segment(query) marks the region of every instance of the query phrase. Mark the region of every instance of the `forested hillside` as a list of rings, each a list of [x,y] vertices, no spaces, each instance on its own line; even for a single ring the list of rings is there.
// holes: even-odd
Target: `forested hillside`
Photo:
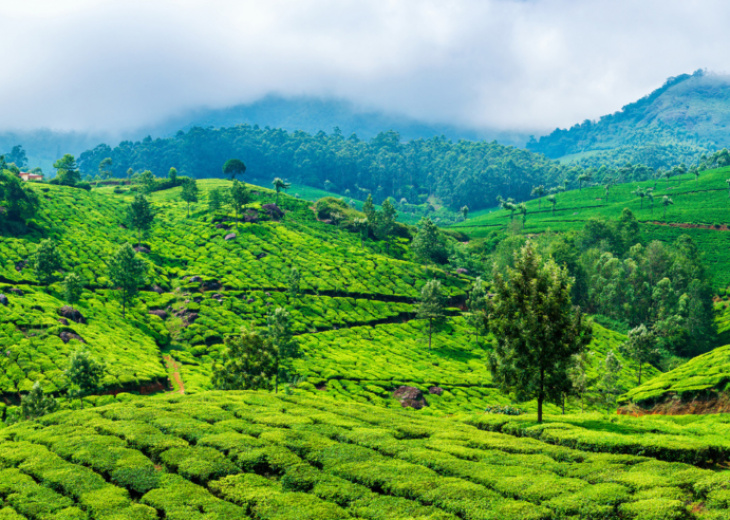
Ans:
[[[683,163],[689,166],[699,162],[701,155],[727,147],[730,142],[730,83],[728,77],[705,72],[700,70],[691,75],[685,74],[668,79],[664,85],[645,97],[595,121],[587,120],[568,129],[557,129],[550,134],[528,143],[527,148],[552,158],[565,158],[585,167],[598,167],[605,165],[623,166],[626,162],[643,164],[656,169],[661,168],[668,169]]]
[[[268,183],[275,177],[336,192],[343,196],[364,200],[371,193],[377,203],[388,197],[409,204],[423,204],[433,194],[455,211],[465,205],[474,209],[494,206],[497,195],[522,199],[528,197],[535,184],[555,185],[568,176],[568,169],[539,155],[493,142],[451,141],[443,137],[402,142],[397,132],[384,132],[368,141],[336,132],[312,135],[299,131],[290,133],[283,130],[242,125],[233,128],[215,129],[194,128],[168,139],[146,139],[140,142],[124,141],[114,149],[104,144],[80,155],[78,163],[82,172],[94,176],[100,172],[99,163],[107,157],[111,158],[110,175],[124,178],[130,168],[134,171],[151,170],[155,175],[162,176],[173,166],[182,174],[198,178],[220,177],[222,164],[231,157],[245,158],[248,176]]]

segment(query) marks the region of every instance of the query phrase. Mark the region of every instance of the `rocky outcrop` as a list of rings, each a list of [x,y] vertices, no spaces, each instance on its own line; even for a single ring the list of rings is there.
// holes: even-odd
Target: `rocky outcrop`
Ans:
[[[153,310],[149,311],[149,315],[154,315],[158,317],[163,320],[167,319],[168,315],[168,314],[165,310],[159,309],[157,310]]]
[[[284,211],[275,204],[263,204],[262,209],[271,220],[279,221],[284,215]]]
[[[2,294],[0,294],[0,305],[6,306],[9,305],[9,300],[6,295]]]
[[[443,388],[442,388],[438,386],[431,386],[433,387],[429,387],[428,392],[429,390],[429,394],[440,396],[444,392]]]
[[[67,305],[62,307],[57,311],[60,316],[69,320],[73,321],[77,323],[85,324],[87,322],[81,312],[76,309],[74,309],[70,306]]]
[[[418,410],[428,405],[422,392],[417,388],[409,386],[401,386],[393,392],[393,397],[400,401],[402,407],[410,407]]]
[[[76,333],[68,331],[62,331],[59,335],[60,339],[65,343],[67,343],[71,340],[74,339],[83,343],[86,343],[84,339]]]
[[[235,239],[237,235],[235,234],[237,233],[228,233],[223,239],[227,241]]]

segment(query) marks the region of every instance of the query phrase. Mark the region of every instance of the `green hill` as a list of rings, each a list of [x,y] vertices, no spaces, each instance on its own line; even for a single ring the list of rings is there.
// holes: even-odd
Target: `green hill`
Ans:
[[[655,420],[653,440],[656,450],[643,457],[617,449],[616,437],[631,426],[592,418],[593,441],[572,449],[557,442],[488,431],[477,417],[432,418],[360,404],[249,392],[215,392],[191,396],[151,397],[92,409],[55,413],[37,422],[28,422],[0,430],[0,515],[5,519],[152,520],[158,518],[196,520],[258,519],[263,520],[319,520],[355,518],[373,520],[534,520],[592,518],[719,520],[727,514],[727,473],[662,459],[682,452],[676,440],[692,436],[692,447],[697,453],[718,454],[715,438],[695,425]],[[560,423],[545,423],[543,438],[550,429],[560,434]],[[727,423],[712,422],[716,432],[727,432]],[[600,426],[610,428],[617,433],[601,432]]]
[[[552,158],[568,158],[581,164],[599,167],[603,164],[622,166],[628,162],[645,164],[653,168],[668,167],[684,162],[690,164],[696,161],[702,153],[727,147],[730,142],[730,84],[725,76],[698,71],[691,75],[685,74],[668,79],[664,85],[638,101],[627,105],[614,114],[606,115],[595,121],[587,120],[568,129],[557,129],[550,134],[528,144],[528,149]]]
[[[383,254],[381,244],[368,239],[362,246],[358,235],[317,220],[308,202],[282,195],[280,204],[288,212],[282,221],[264,219],[235,226],[208,212],[205,201],[210,189],[226,186],[228,181],[200,180],[201,200],[187,219],[185,204],[179,200],[180,188],[155,192],[151,197],[157,220],[141,254],[149,265],[148,282],[125,319],[109,285],[106,261],[121,242],[134,241],[136,234],[124,227],[123,214],[134,193],[127,188],[104,187],[87,191],[60,186],[37,185],[43,208],[27,236],[0,238],[0,292],[9,298],[0,319],[0,391],[15,404],[19,392],[26,393],[37,380],[46,391],[57,393],[64,387],[63,371],[73,350],[84,349],[107,363],[104,391],[148,392],[168,385],[188,393],[211,389],[211,365],[220,357],[224,338],[246,326],[264,326],[270,309],[280,306],[288,308],[303,356],[293,362],[298,379],[293,383],[301,392],[394,407],[401,405],[391,394],[400,385],[414,386],[423,392],[428,406],[424,413],[437,414],[484,409],[487,405],[508,405],[512,400],[496,391],[486,364],[491,339],[479,347],[458,308],[452,308],[450,322],[435,333],[432,352],[427,350],[426,321],[415,319],[414,300],[425,281],[438,278],[456,305],[462,303],[470,280],[466,275],[410,262],[408,252],[394,243],[391,253],[405,256],[402,260]],[[46,236],[57,240],[65,272],[76,271],[87,283],[79,308],[87,323],[61,322],[58,310],[65,304],[59,281],[46,288],[38,285],[31,264],[36,245]],[[608,349],[616,350],[626,337],[596,325],[588,375],[596,379]],[[252,187],[258,193],[247,211],[258,216],[258,208],[274,199],[273,191]],[[287,292],[289,272],[294,266],[301,272],[301,293],[295,297]],[[633,363],[621,358],[626,369],[619,384],[624,391],[634,386]],[[86,401],[99,404],[113,400],[113,396],[90,396]],[[568,410],[579,407],[577,399],[568,399]]]

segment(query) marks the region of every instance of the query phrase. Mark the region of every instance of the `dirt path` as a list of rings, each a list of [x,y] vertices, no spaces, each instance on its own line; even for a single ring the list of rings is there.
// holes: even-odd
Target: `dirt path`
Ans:
[[[185,390],[183,382],[179,372],[179,367],[174,360],[170,355],[164,355],[163,358],[167,365],[168,369],[172,370],[170,377],[173,388],[173,391],[177,392],[184,395],[185,394]]]
[[[730,229],[727,224],[717,225],[719,226],[699,224],[683,223],[674,223],[655,221],[641,221],[642,224],[647,224],[688,229],[706,229],[718,231],[730,231]]]

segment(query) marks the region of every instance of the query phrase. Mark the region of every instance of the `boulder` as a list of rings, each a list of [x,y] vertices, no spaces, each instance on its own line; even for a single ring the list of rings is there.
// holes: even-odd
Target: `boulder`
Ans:
[[[12,293],[18,296],[23,296],[24,294],[24,293],[21,289],[17,288],[12,288],[8,289],[8,292]]]
[[[149,254],[151,251],[149,247],[144,245],[140,245],[135,247],[134,246],[134,250],[139,253],[142,253]]]
[[[420,389],[409,386],[400,386],[393,394],[394,398],[398,399],[403,407],[410,407],[416,409],[420,409],[428,405]]]
[[[158,285],[156,285],[152,287],[152,291],[158,294],[160,294],[164,293],[164,290]]]
[[[231,227],[232,226],[221,223],[219,223],[214,226],[218,229],[223,229],[227,230],[231,228]]]
[[[67,343],[72,339],[74,339],[83,343],[86,343],[84,339],[74,332],[64,331],[59,334],[60,339],[65,343]]]
[[[202,282],[202,278],[199,276],[192,276],[189,280],[190,283],[198,283]]]
[[[69,320],[73,321],[77,323],[85,324],[86,321],[82,314],[76,309],[74,309],[70,306],[67,305],[62,307],[57,311],[59,315]]]
[[[284,211],[275,204],[266,204],[262,206],[262,210],[267,214],[270,219],[279,221],[284,215]]]
[[[15,267],[16,271],[21,272],[27,265],[27,261],[23,260],[24,261],[20,261],[16,262]]]
[[[60,318],[59,317],[58,322],[65,326],[68,326],[69,324],[68,320],[65,318]]]
[[[221,284],[218,281],[214,280],[210,280],[208,281],[204,281],[201,285],[201,289],[204,291],[217,290],[221,288]]]
[[[235,239],[237,235],[235,234],[237,233],[228,233],[223,239],[227,241]]]
[[[259,260],[267,256],[267,253],[263,252],[256,255],[256,259]]]
[[[438,396],[442,395],[443,391],[444,391],[443,388],[442,388],[438,386],[433,386],[428,388],[428,390],[430,394],[434,395],[438,395]]]
[[[9,305],[9,301],[7,297],[3,294],[0,294],[0,305],[6,306]]]
[[[159,310],[152,310],[148,312],[150,313],[148,314],[157,316],[163,320],[167,319],[168,315],[168,313],[161,309],[157,309]]]

